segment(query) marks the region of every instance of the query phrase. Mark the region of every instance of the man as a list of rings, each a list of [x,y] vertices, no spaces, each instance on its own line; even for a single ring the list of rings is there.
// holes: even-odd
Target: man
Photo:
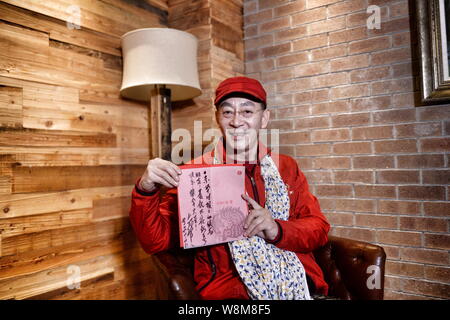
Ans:
[[[266,108],[266,92],[257,80],[244,77],[234,77],[221,82],[216,91],[215,101],[217,122],[224,136],[211,152],[205,153],[202,158],[203,163],[242,163],[246,169],[246,194],[241,195],[251,208],[244,225],[246,239],[195,249],[194,279],[200,296],[205,299],[309,299],[312,294],[327,294],[328,287],[323,278],[322,271],[315,262],[312,251],[326,243],[329,225],[321,212],[318,201],[309,191],[307,181],[294,159],[286,155],[275,154],[258,141],[258,130],[267,128],[271,113]],[[144,250],[150,255],[179,245],[179,238],[176,189],[181,171],[174,163],[157,158],[149,161],[146,170],[133,189],[130,216],[132,225]],[[169,188],[160,201],[159,195],[161,186]]]

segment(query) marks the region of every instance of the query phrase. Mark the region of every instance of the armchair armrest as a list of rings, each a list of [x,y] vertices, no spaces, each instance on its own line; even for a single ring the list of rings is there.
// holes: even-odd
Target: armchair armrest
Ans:
[[[382,247],[365,242],[332,236],[329,236],[329,240],[327,244],[321,248],[317,249],[314,253],[316,261],[324,272],[325,279],[329,286],[329,295],[343,299],[382,300],[384,291],[384,276],[386,255]]]
[[[171,292],[173,296],[172,299],[179,300],[196,300],[201,299],[195,289],[195,284],[193,278],[193,271],[191,268],[193,265],[193,256],[189,250],[175,249],[154,254],[164,266],[168,275]]]

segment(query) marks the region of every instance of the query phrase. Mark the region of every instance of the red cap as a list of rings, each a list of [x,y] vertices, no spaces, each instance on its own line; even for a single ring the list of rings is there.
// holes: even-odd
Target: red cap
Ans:
[[[220,83],[216,90],[216,95],[214,103],[217,106],[220,101],[225,97],[233,93],[245,93],[250,95],[266,104],[266,92],[260,82],[254,79],[249,78],[240,76],[242,77],[237,77],[229,78],[225,80]]]

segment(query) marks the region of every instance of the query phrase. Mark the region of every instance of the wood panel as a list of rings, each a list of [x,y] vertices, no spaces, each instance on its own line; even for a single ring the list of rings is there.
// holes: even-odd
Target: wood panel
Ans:
[[[165,271],[158,261],[144,252],[137,241],[128,218],[131,191],[136,180],[143,172],[149,159],[148,112],[147,103],[121,99],[119,91],[122,75],[120,37],[130,30],[147,27],[174,27],[191,33],[199,39],[198,63],[202,95],[192,100],[174,103],[172,129],[182,128],[190,130],[193,138],[194,121],[200,120],[204,129],[215,127],[213,97],[217,82],[227,77],[243,73],[242,34],[242,1],[134,0],[57,0],[45,1],[23,0],[0,0],[0,299],[146,299],[169,298],[168,282]],[[81,288],[70,289],[67,284],[70,267],[79,268]],[[72,9],[80,11],[79,26],[68,24],[74,16]]]
[[[168,297],[167,279],[159,264],[141,249],[129,221],[130,195],[136,179],[143,173],[149,156],[147,104],[123,99],[119,93],[122,77],[122,64],[120,38],[126,31],[146,27],[167,27],[168,6],[166,0],[112,0],[94,1],[86,0],[18,1],[0,1],[0,299],[151,299]],[[73,289],[68,287],[69,267],[80,268],[81,287]],[[80,28],[69,28],[70,6],[77,6],[81,13]]]

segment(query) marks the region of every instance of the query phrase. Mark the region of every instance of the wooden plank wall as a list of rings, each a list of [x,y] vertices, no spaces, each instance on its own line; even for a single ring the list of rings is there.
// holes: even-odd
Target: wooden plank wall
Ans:
[[[216,128],[213,102],[215,89],[220,82],[229,77],[244,75],[243,0],[229,0],[225,1],[213,0],[168,0],[169,8],[169,27],[185,31],[194,34],[199,40],[198,62],[200,79],[202,90],[202,95],[192,100],[174,103],[174,111],[173,128],[187,128],[193,137],[193,120],[201,120],[203,131],[209,128]],[[203,146],[207,145],[212,141],[203,141]]]
[[[130,226],[128,215],[131,191],[136,178],[142,174],[148,159],[147,105],[119,99],[122,68],[120,36],[130,30],[145,27],[168,27],[168,5],[166,0],[133,1],[129,0],[60,0],[44,1],[22,0],[5,0],[0,3],[0,299],[150,299],[167,297],[167,283],[162,270],[156,261],[141,249]],[[80,29],[67,27],[71,11],[74,7],[80,12]],[[67,284],[79,274],[81,288],[69,289]]]
[[[122,66],[120,36],[130,30],[145,27],[171,27],[190,32],[199,39],[198,57],[200,81],[203,94],[193,100],[175,103],[173,114],[173,129],[186,128],[193,134],[194,120],[201,120],[203,130],[215,126],[213,101],[214,89],[224,78],[244,74],[242,18],[242,0],[141,0],[57,0],[47,1],[25,0],[0,0],[0,299],[156,299],[168,297],[167,283],[163,268],[139,247],[128,220],[130,195],[135,179],[142,174],[149,157],[147,105],[119,98]],[[67,21],[72,21],[70,13],[74,4],[80,13],[80,28],[68,28]],[[68,281],[76,270],[80,270],[81,288],[68,289]]]

